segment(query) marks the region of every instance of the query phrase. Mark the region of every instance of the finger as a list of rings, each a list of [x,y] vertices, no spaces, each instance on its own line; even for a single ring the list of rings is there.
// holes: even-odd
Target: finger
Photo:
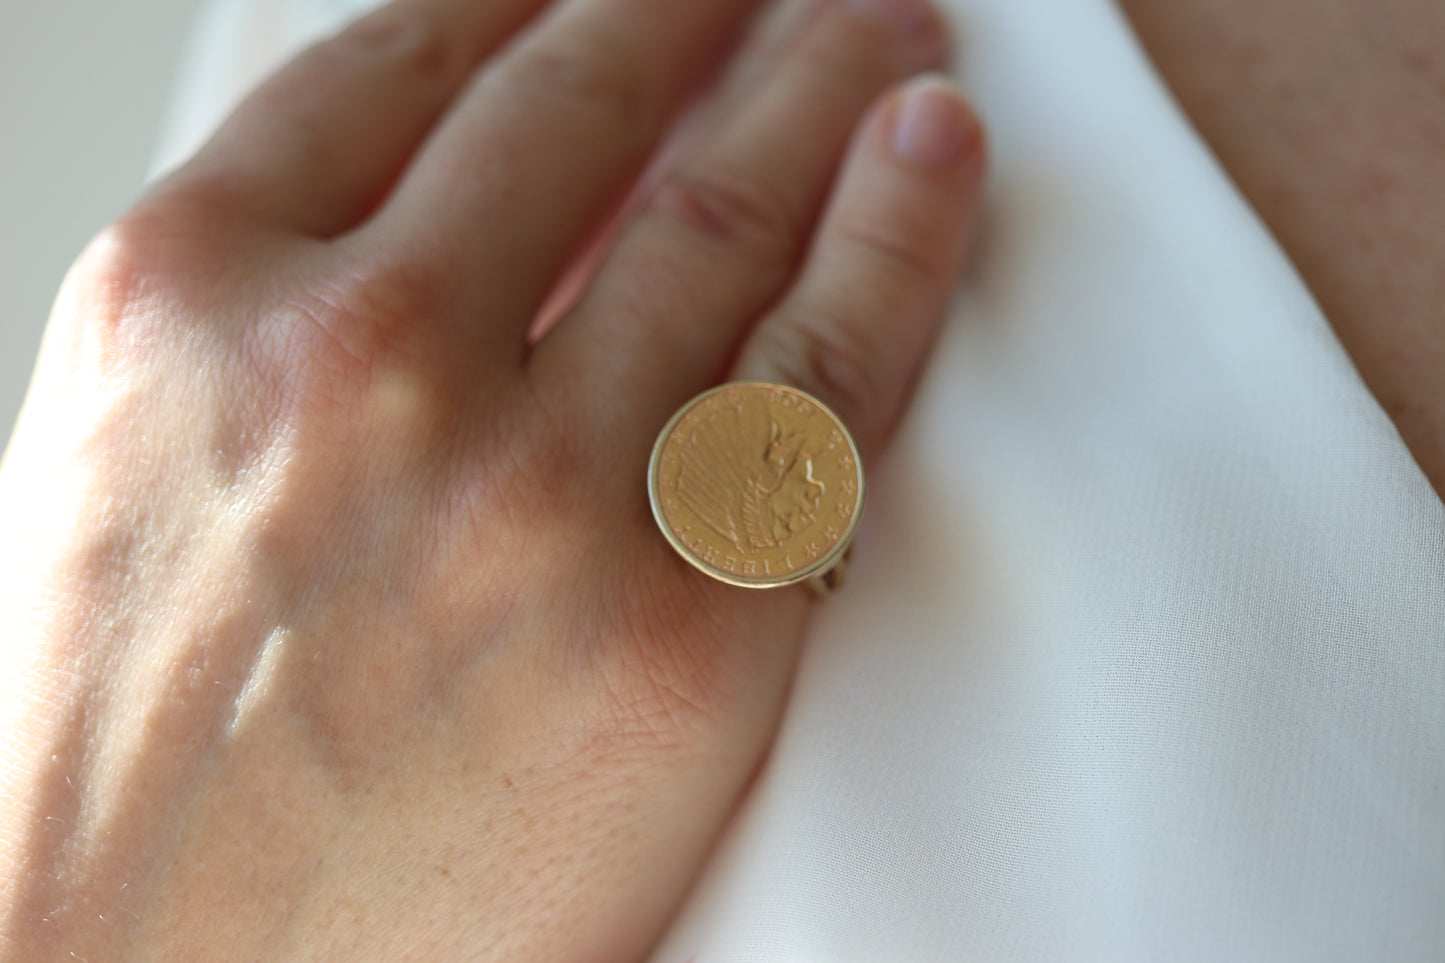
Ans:
[[[378,204],[469,74],[549,0],[398,0],[375,11],[304,52],[249,96],[203,150],[175,179],[180,184],[199,182],[247,215],[308,234],[330,237],[354,227]]]
[[[538,375],[546,379],[549,365],[566,381],[604,379],[603,389],[590,394],[626,400],[614,414],[630,423],[651,423],[721,374],[741,333],[780,294],[790,280],[854,129],[870,103],[893,82],[943,59],[946,42],[940,21],[924,3],[892,3],[885,9],[894,16],[880,16],[872,4],[832,2],[816,16],[790,52],[777,63],[764,88],[747,100],[690,156],[662,178],[618,242],[580,306],[538,347]],[[611,357],[605,369],[591,363],[601,353]]]
[[[530,331],[528,341],[534,344],[577,304],[620,233],[659,176],[697,146],[697,137],[730,111],[736,112],[740,100],[761,89],[764,79],[803,32],[808,22],[830,0],[778,0],[761,14],[720,83],[681,117],[649,162],[648,169],[599,230],[581,249],[550,293]]]
[[[383,243],[422,250],[432,270],[461,279],[486,300],[492,323],[482,336],[512,342],[520,354],[525,330],[546,293],[582,240],[645,162],[676,110],[729,46],[728,40],[760,0],[571,0],[477,78],[405,177],[375,226]]]
[[[731,378],[792,384],[820,398],[851,428],[865,456],[878,453],[903,409],[913,381],[946,308],[967,250],[978,205],[985,161],[980,126],[959,92],[938,78],[923,78],[887,98],[864,125],[797,285],[745,341]]]

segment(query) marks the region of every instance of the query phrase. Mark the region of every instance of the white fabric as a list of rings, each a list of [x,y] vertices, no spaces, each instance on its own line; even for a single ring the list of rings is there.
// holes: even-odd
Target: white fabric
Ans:
[[[1286,260],[1177,111],[1107,0],[954,0],[965,83],[989,122],[996,159],[982,248],[901,438],[874,476],[873,496],[847,591],[829,603],[810,642],[783,730],[765,771],[655,963],[950,961],[1445,960],[1445,512]],[[241,58],[217,28],[182,88],[211,92],[180,111],[167,144],[189,146],[233,96],[235,78],[251,78],[301,35]],[[231,38],[258,36],[257,18],[316,29],[349,5],[299,0],[215,0],[212,23],[230,20]]]

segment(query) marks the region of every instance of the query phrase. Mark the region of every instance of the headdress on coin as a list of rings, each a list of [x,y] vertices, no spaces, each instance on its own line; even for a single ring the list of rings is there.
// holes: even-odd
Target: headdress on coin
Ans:
[[[692,442],[684,451],[677,486],[679,498],[710,527],[733,543],[744,556],[778,546],[772,498],[795,469],[807,442],[806,432],[787,432],[760,407],[730,406],[713,414],[707,431],[694,431]]]

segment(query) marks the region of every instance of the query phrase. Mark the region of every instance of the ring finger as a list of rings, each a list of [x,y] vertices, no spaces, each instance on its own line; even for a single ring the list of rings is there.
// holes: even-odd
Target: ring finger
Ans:
[[[738,337],[787,286],[857,121],[879,93],[902,77],[937,65],[946,53],[942,22],[923,0],[835,0],[826,4],[762,80],[762,89],[743,101],[693,151],[660,179],[620,238],[580,304],[540,346],[534,360],[537,379],[586,386],[588,397],[626,398],[614,417],[629,422],[669,410],[704,384],[721,376]],[[606,367],[594,364],[602,355],[612,359]]]
[[[969,107],[951,84],[925,77],[886,97],[863,126],[798,281],[776,308],[755,327],[740,351],[730,378],[787,383],[819,397],[851,428],[865,457],[878,453],[903,409],[908,392],[951,296],[973,232],[985,159],[980,128]]]

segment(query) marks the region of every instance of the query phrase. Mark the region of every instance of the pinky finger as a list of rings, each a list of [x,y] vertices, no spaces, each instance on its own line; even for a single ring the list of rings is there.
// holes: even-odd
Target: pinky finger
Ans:
[[[967,252],[978,208],[985,163],[983,137],[977,120],[960,93],[942,79],[926,76],[886,95],[864,121],[798,281],[774,311],[760,322],[742,347],[732,378],[786,383],[819,397],[849,425],[865,455],[877,454],[900,416],[915,376],[945,312]]]

